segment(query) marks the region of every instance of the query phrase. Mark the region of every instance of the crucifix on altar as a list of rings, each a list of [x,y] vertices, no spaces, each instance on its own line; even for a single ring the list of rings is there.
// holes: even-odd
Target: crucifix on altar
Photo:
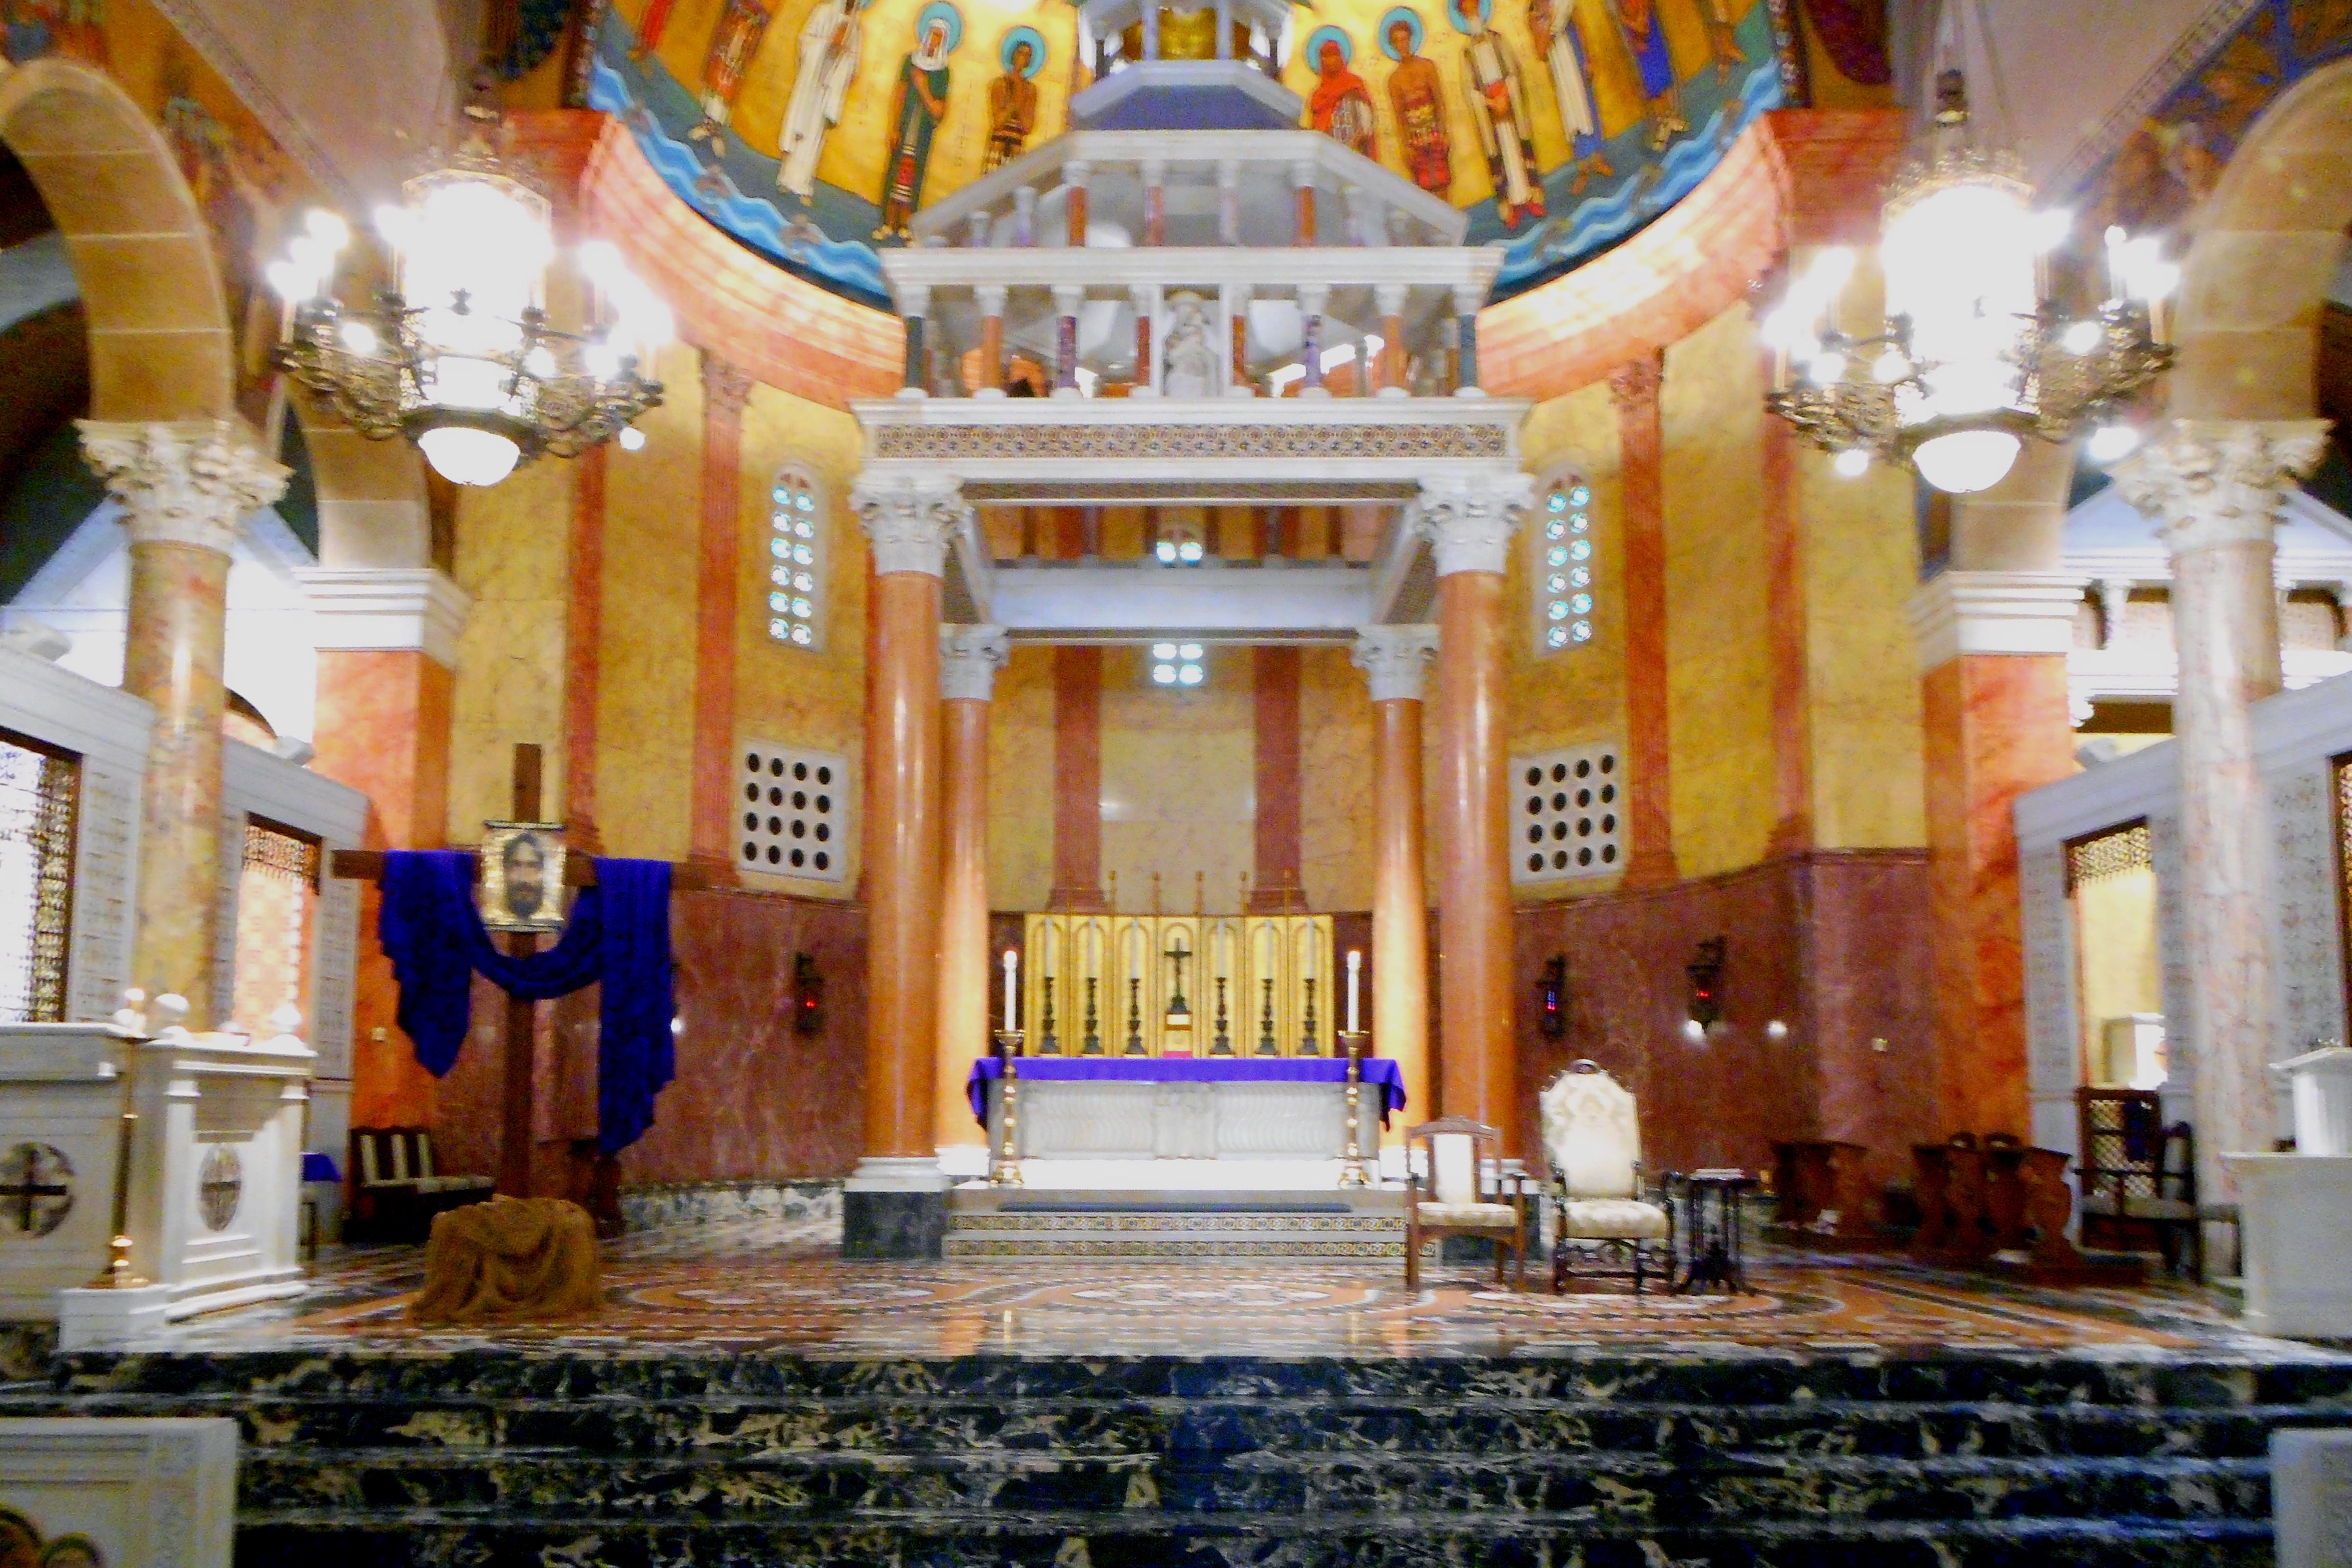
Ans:
[[[475,857],[474,885],[496,931],[491,942],[510,962],[541,957],[541,936],[564,928],[562,889],[584,889],[599,887],[599,866],[595,858],[563,854],[562,823],[542,821],[542,751],[538,744],[523,743],[514,749],[510,820],[487,823],[484,852]],[[535,1096],[534,1047],[540,1002],[509,985],[499,1043],[502,1082],[496,1192],[519,1198],[531,1195]],[[601,1138],[590,1205],[601,1228],[618,1226],[617,1163],[614,1151]],[[384,884],[393,857],[385,851],[344,851],[331,857],[331,872],[337,877]],[[667,870],[669,889],[702,885],[701,879],[687,868],[653,863],[656,870]]]

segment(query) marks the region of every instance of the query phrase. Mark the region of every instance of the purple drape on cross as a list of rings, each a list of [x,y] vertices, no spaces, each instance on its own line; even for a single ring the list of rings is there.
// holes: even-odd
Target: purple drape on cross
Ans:
[[[1020,1081],[1245,1082],[1302,1082],[1344,1084],[1347,1074],[1345,1058],[1169,1058],[1022,1057]],[[1381,1093],[1381,1122],[1385,1126],[1390,1113],[1405,1109],[1406,1098],[1398,1064],[1391,1058],[1367,1058],[1360,1061],[1361,1083]],[[1003,1075],[1002,1058],[988,1057],[976,1059],[967,1079],[968,1099],[975,1117],[985,1126],[987,1084]]]

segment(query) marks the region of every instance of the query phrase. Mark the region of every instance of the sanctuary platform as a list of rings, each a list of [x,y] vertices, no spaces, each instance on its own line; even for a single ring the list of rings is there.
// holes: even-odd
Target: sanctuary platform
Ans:
[[[1764,1256],[1748,1296],[1551,1295],[1490,1289],[1482,1268],[1435,1268],[1411,1292],[1393,1261],[1160,1267],[1108,1263],[849,1262],[835,1255],[839,1222],[826,1215],[644,1230],[608,1250],[604,1315],[575,1326],[440,1332],[403,1321],[420,1259],[404,1249],[331,1254],[307,1300],[192,1320],[117,1350],[72,1355],[0,1390],[0,1414],[230,1414],[244,1429],[236,1562],[245,1568],[499,1563],[1153,1568],[1181,1565],[1813,1568],[2266,1568],[2272,1562],[2266,1439],[2278,1426],[2343,1424],[2352,1408],[2352,1354],[2245,1335],[2203,1297],[2180,1289],[2042,1293],[1874,1260]]]

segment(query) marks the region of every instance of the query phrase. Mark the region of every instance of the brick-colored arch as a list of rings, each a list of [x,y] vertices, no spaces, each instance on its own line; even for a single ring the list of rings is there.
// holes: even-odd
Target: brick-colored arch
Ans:
[[[2169,387],[2169,413],[2183,418],[2309,418],[2315,413],[2315,374],[2321,310],[2352,222],[2352,60],[2329,66],[2297,84],[2257,120],[2200,209],[2187,259],[2177,337],[2179,353]]]
[[[65,239],[87,310],[93,417],[118,421],[216,419],[233,417],[233,349],[218,272],[200,213],[160,132],[118,84],[101,73],[71,62],[41,60],[0,74],[0,138],[24,163]]]

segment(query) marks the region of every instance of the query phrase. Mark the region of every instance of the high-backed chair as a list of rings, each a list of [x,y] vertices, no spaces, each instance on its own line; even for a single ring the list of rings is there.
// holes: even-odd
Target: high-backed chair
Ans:
[[[2192,1278],[2201,1283],[2205,1278],[2201,1218],[2196,1184],[2193,1133],[2186,1121],[2164,1125],[2160,1098],[2154,1090],[2085,1087],[2077,1089],[2080,1131],[2081,1233],[2084,1247],[2137,1249],[2152,1240],[2170,1272],[2179,1273],[2185,1251]]]
[[[1456,1235],[1486,1237],[1495,1244],[1495,1279],[1503,1282],[1506,1252],[1514,1260],[1517,1286],[1525,1285],[1525,1195],[1516,1190],[1509,1202],[1486,1202],[1480,1190],[1479,1173],[1487,1161],[1499,1155],[1499,1135],[1495,1128],[1464,1117],[1444,1117],[1413,1128],[1406,1133],[1408,1177],[1405,1268],[1407,1289],[1418,1289],[1422,1247],[1429,1240]]]
[[[436,1214],[488,1199],[495,1184],[492,1178],[481,1175],[443,1174],[436,1171],[431,1132],[419,1127],[364,1128],[351,1129],[352,1191],[345,1234],[348,1241],[425,1242]]]
[[[1617,1254],[1627,1259],[1636,1295],[1652,1271],[1671,1279],[1675,1252],[1671,1206],[1643,1196],[1638,1113],[1633,1095],[1591,1061],[1579,1059],[1545,1089],[1539,1100],[1543,1145],[1554,1184],[1553,1290],[1564,1291],[1573,1254]]]

